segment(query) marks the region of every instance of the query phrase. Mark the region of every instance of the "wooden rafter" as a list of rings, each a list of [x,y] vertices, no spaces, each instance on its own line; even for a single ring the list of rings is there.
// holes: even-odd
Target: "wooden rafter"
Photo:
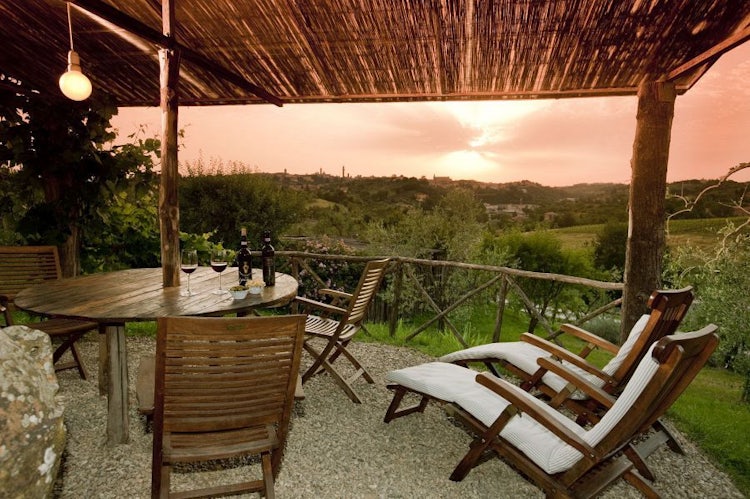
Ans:
[[[666,79],[668,81],[672,81],[683,76],[689,72],[697,69],[698,71],[703,72],[722,55],[732,49],[740,45],[750,39],[750,24],[744,28],[744,29],[721,42],[717,44],[713,47],[674,69],[669,72]]]
[[[182,59],[192,62],[202,67],[215,75],[228,81],[279,107],[283,106],[283,101],[266,90],[248,81],[241,76],[218,63],[189,48],[177,42],[172,38],[163,34],[100,0],[68,0],[73,4],[133,34],[162,48],[174,49],[180,51]]]

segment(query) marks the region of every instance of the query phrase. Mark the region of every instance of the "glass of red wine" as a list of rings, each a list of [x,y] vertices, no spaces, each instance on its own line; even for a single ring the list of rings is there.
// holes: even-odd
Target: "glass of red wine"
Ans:
[[[222,272],[226,269],[227,265],[227,257],[226,250],[222,249],[215,249],[211,252],[211,256],[210,263],[211,267],[214,271],[219,273],[219,288],[212,293],[217,294],[224,294],[229,292],[225,290],[222,290],[221,281],[221,276]]]
[[[190,296],[194,295],[190,288],[190,275],[198,268],[198,263],[197,250],[191,249],[183,249],[181,252],[181,262],[180,267],[182,271],[186,273],[188,278],[187,285],[187,289],[180,292],[180,296]]]

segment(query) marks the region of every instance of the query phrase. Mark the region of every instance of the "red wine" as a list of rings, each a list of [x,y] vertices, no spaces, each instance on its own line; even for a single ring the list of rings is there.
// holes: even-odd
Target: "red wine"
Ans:
[[[197,265],[184,265],[180,267],[182,271],[188,274],[190,274],[196,270],[197,269]]]
[[[226,268],[228,263],[224,262],[211,262],[211,267],[214,271],[219,272],[223,272]]]

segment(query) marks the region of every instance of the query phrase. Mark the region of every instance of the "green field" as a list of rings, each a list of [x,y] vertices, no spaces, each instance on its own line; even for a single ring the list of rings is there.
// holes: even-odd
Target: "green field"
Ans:
[[[713,247],[722,238],[720,231],[730,222],[737,226],[747,219],[740,217],[733,218],[691,219],[672,220],[668,224],[667,246],[674,248],[687,245],[704,249]],[[602,228],[602,224],[585,225],[554,229],[551,232],[558,236],[566,249],[584,249],[592,247],[597,235]]]

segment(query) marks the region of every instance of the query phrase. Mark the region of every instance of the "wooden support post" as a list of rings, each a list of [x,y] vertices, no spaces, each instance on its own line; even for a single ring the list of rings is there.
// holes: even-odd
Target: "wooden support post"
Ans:
[[[665,204],[667,167],[672,124],[676,94],[674,84],[670,82],[645,82],[640,85],[638,95],[637,124],[632,156],[629,207],[629,227],[625,267],[621,335],[623,341],[637,319],[647,310],[647,301],[652,291],[661,287],[662,260],[665,246]]]
[[[164,287],[179,286],[179,262],[180,258],[179,239],[178,166],[177,148],[178,126],[178,94],[177,90],[179,78],[179,52],[170,47],[159,51],[160,68],[161,104],[162,117],[161,122],[162,133],[161,138],[161,180],[159,202],[159,211],[161,242],[161,255]],[[174,0],[162,1],[163,30],[165,36],[173,40],[174,12]]]

